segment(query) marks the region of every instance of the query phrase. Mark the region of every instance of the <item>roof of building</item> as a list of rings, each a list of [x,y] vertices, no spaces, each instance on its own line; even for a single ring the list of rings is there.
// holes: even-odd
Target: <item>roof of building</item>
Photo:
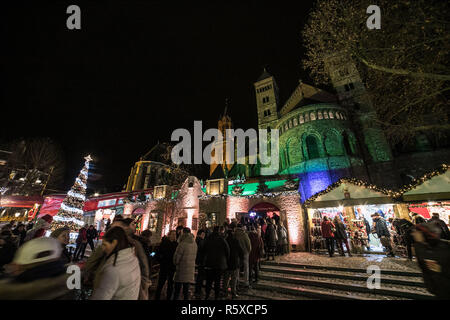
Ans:
[[[264,67],[263,73],[260,75],[256,82],[258,82],[271,77],[273,76],[268,72],[266,68]]]
[[[299,84],[288,99],[284,104],[280,111],[281,116],[286,114],[291,111],[300,107],[312,104],[319,102],[324,103],[333,103],[338,101],[337,96],[324,90],[299,81]]]

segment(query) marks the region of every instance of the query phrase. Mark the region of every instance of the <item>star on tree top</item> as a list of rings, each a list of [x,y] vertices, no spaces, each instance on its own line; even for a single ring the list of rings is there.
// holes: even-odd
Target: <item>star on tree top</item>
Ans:
[[[89,155],[84,158],[84,159],[89,162],[93,160],[92,159],[90,155]]]

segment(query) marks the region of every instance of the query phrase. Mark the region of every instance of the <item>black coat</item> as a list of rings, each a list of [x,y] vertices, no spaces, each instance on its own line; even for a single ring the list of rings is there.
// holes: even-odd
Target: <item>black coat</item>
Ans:
[[[267,229],[266,227],[265,237],[266,245],[269,247],[276,247],[278,239],[277,234],[276,226],[272,224],[268,224]]]
[[[94,227],[91,231],[91,229],[87,229],[86,234],[87,240],[89,240],[97,238],[98,234],[96,229]]]
[[[174,242],[170,241],[167,237],[163,237],[160,245],[155,255],[156,260],[159,261],[160,265],[160,272],[175,272],[175,266],[173,262],[173,257],[177,247],[178,244],[175,240]]]
[[[205,267],[215,269],[226,270],[228,266],[227,263],[230,253],[230,249],[227,243],[223,237],[214,231],[207,239],[205,243]]]
[[[240,268],[240,264],[243,259],[243,254],[244,254],[239,242],[234,236],[235,235],[231,235],[226,238],[226,240],[228,245],[230,249],[230,253],[228,261],[228,270],[235,270],[239,268]]]
[[[196,265],[203,266],[205,261],[205,244],[206,240],[198,237],[196,239],[197,248]]]
[[[418,263],[423,272],[423,277],[426,288],[440,299],[450,299],[450,243],[440,240],[438,244],[433,247],[425,243],[417,242],[414,244],[416,255],[418,259]]]
[[[348,238],[345,226],[342,222],[338,221],[340,222],[335,223],[335,225],[336,231],[334,232],[335,238],[336,239],[344,240]]]

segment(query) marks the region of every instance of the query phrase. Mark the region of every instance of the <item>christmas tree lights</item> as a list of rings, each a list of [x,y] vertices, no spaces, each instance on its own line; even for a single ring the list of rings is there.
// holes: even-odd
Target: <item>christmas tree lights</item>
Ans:
[[[86,193],[89,165],[89,164],[92,159],[89,155],[84,158],[86,160],[84,166],[75,180],[74,184],[62,203],[60,209],[57,214],[53,219],[52,230],[62,227],[69,227],[73,231],[77,231],[84,225],[83,216],[83,209],[86,199]]]

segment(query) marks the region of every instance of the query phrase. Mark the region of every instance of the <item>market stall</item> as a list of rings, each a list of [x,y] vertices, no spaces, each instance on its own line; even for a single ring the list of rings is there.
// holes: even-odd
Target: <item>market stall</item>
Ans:
[[[308,216],[309,246],[310,250],[320,251],[325,249],[325,242],[322,237],[321,226],[324,215],[333,220],[336,218],[343,222],[347,229],[351,246],[354,253],[361,253],[367,250],[378,252],[384,251],[380,241],[375,235],[371,233],[373,226],[372,214],[377,213],[386,220],[390,229],[389,218],[394,218],[399,217],[397,207],[397,201],[392,198],[394,193],[390,190],[380,188],[355,179],[341,179],[326,189],[314,195],[305,201],[304,205]]]
[[[432,215],[437,213],[440,219],[444,221],[448,226],[450,223],[450,173],[448,165],[442,165],[441,167],[415,180],[410,184],[401,189],[402,199],[406,204],[410,214],[414,212],[422,216],[426,219],[430,219]]]

